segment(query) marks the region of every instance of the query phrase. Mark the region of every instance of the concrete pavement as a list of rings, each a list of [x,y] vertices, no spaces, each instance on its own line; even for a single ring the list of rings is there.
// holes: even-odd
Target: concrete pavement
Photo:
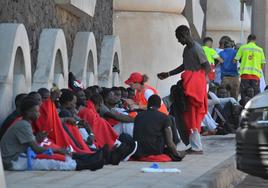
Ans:
[[[214,168],[234,155],[235,151],[235,146],[234,135],[227,135],[225,136],[215,136],[203,137],[204,149],[204,155],[187,155],[183,161],[181,162],[159,163],[161,168],[177,168],[181,170],[181,173],[143,173],[140,171],[142,167],[149,167],[152,163],[142,162],[123,162],[118,166],[106,166],[102,169],[95,172],[88,171],[74,172],[14,172],[6,171],[7,188],[83,188],[87,187],[102,188],[120,187],[127,188],[147,188],[151,187],[155,188],[166,187],[164,188],[184,187],[189,184],[195,182],[198,178],[214,169]]]

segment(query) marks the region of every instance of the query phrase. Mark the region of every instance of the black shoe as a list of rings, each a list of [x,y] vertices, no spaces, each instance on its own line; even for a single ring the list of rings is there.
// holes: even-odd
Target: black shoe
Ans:
[[[125,155],[124,157],[123,155],[123,161],[128,161],[131,156],[134,155],[137,150],[138,145],[136,141],[135,141],[130,144],[130,148],[129,150]]]
[[[91,154],[85,154],[77,153],[73,153],[72,155],[72,159],[77,160],[77,159],[80,160],[85,160],[92,157],[94,154],[93,155]],[[102,148],[93,150],[92,149],[90,150],[95,151],[95,155],[97,153],[100,151],[104,152],[103,153],[103,158],[106,159],[108,155],[109,151],[109,147],[106,143]]]
[[[123,143],[121,143],[120,146],[116,147],[115,146],[111,152],[109,163],[110,164],[114,165],[118,165],[122,159],[123,154],[124,154],[128,147],[127,144]]]
[[[127,161],[128,161],[131,156],[136,152],[137,148],[137,146],[138,146],[136,141],[134,141],[134,139],[129,134],[123,133],[122,133],[119,138],[119,140],[123,143],[127,144],[129,147],[129,148],[126,152],[125,150],[123,157],[122,155],[122,160]]]
[[[103,154],[103,159],[104,157],[105,164],[109,164],[109,163],[111,156],[111,152],[109,151],[109,147],[106,143],[100,150],[102,150]]]
[[[114,165],[118,165],[120,162],[120,161],[124,160],[126,161],[136,152],[137,148],[137,142],[134,142],[130,144],[124,143],[120,143],[122,144],[118,147],[113,149],[111,153],[110,162],[110,164]]]
[[[103,168],[104,164],[104,162],[103,151],[101,150],[91,155],[86,155],[88,156],[87,158],[77,159],[76,161],[77,163],[76,170],[83,170],[88,169],[92,171],[95,171],[99,169]]]

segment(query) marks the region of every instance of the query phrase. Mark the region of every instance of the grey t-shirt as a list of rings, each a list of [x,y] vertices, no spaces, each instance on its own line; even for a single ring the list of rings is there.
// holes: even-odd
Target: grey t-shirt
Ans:
[[[1,152],[4,165],[4,166],[8,166],[11,162],[12,160],[16,161],[21,153],[25,153],[27,151],[28,143],[35,141],[35,137],[33,133],[31,125],[28,121],[24,120],[19,120],[21,121],[18,121],[7,130],[0,143],[1,148]]]
[[[185,47],[183,53],[183,60],[184,70],[188,70],[193,71],[199,70],[202,68],[204,68],[205,64],[209,62],[208,61],[203,49],[202,48],[200,44],[194,41],[194,45],[191,48]]]

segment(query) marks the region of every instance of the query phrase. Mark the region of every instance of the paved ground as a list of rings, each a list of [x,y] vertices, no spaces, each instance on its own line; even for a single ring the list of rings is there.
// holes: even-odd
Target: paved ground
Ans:
[[[261,178],[248,175],[241,183],[234,187],[237,188],[267,188],[268,186],[268,180],[263,179]]]
[[[155,174],[151,173],[143,173],[139,170],[143,167],[149,167],[152,163],[136,162],[126,162],[122,163],[118,166],[106,166],[102,169],[96,172],[85,171],[77,172],[5,172],[6,176],[7,186],[9,188],[83,188],[87,187],[102,188],[118,187],[127,188],[147,188],[151,187],[156,188],[174,188],[183,187],[232,156],[235,152],[234,135],[229,135],[225,136],[212,136],[203,138],[205,155],[188,155],[182,162],[164,163],[160,163],[160,167],[165,168],[177,168],[181,170],[181,173],[159,173]]]

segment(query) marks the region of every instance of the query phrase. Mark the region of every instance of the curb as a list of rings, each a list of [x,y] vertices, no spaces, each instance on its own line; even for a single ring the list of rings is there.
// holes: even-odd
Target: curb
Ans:
[[[231,157],[203,175],[196,179],[192,182],[183,188],[228,188],[238,183],[243,179],[245,178],[246,174],[236,169],[236,167],[235,154]]]

